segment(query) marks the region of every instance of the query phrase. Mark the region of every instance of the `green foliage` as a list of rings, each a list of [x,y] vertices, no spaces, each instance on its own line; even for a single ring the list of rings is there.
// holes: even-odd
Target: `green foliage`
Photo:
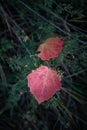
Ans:
[[[87,88],[87,83],[86,79],[87,75],[86,70],[87,72],[87,34],[86,30],[87,26],[86,22],[86,4],[85,0],[75,1],[73,0],[69,1],[59,0],[58,2],[55,0],[48,0],[50,1],[42,0],[43,1],[35,0],[37,1],[27,0],[22,1],[20,0],[10,0],[12,1],[7,0],[5,1],[1,0],[0,5],[0,19],[1,17],[0,26],[0,78],[1,76],[0,83],[0,129],[2,130],[7,129],[11,130],[12,129],[31,130],[35,129],[48,130],[54,129],[65,130],[69,129],[70,130],[76,129],[80,130],[81,129],[85,130],[86,124],[86,110],[85,110],[87,102],[86,94]],[[54,97],[43,103],[38,105],[35,99],[31,94],[27,85],[27,80],[26,76],[33,70],[39,67],[41,64],[48,65],[52,67],[59,73],[63,75],[62,82],[62,87],[61,91],[56,93]],[[64,40],[64,44],[63,49],[59,57],[55,58],[48,62],[44,62],[40,60],[37,56],[37,49],[41,43],[43,43],[48,37],[60,37]]]

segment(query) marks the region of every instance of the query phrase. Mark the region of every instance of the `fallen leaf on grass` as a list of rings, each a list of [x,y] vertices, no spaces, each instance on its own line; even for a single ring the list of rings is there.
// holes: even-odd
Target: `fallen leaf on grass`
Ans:
[[[47,100],[52,97],[55,93],[55,92],[60,90],[61,88],[61,84],[60,80],[57,75],[56,71],[52,69],[42,65],[43,66],[41,66],[35,70],[34,70],[27,76],[28,82],[28,87],[30,88],[30,92],[34,95],[39,104]]]
[[[63,40],[60,38],[48,38],[44,43],[40,45],[37,51],[37,52],[41,52],[38,54],[38,57],[42,59],[43,60],[50,60],[52,58],[57,58],[55,57],[59,56],[60,53],[63,47]]]

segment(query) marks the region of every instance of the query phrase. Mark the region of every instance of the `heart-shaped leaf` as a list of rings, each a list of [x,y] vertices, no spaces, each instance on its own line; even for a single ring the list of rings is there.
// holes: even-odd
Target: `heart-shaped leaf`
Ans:
[[[34,70],[27,76],[28,82],[28,86],[30,89],[30,91],[35,97],[39,104],[40,103],[46,100],[47,100],[52,97],[55,93],[55,92],[60,90],[61,86],[61,84],[60,80],[57,75],[56,71],[52,70],[54,69],[49,68],[46,66],[40,66],[40,67],[35,70]]]
[[[63,47],[63,40],[60,38],[48,38],[44,43],[40,45],[37,51],[41,53],[37,54],[39,55],[37,56],[43,60],[51,60],[49,59],[57,57],[60,53]]]

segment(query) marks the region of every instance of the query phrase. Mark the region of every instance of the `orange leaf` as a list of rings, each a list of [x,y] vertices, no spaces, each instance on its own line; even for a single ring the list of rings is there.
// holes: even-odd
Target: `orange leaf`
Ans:
[[[48,38],[44,43],[40,45],[37,51],[41,53],[37,54],[39,55],[37,56],[43,60],[50,60],[52,58],[56,58],[60,53],[62,49],[63,44],[63,40],[59,38]]]
[[[60,90],[61,84],[60,80],[57,75],[56,71],[52,70],[54,69],[49,68],[46,66],[40,66],[40,67],[35,70],[34,70],[27,76],[28,82],[28,87],[30,88],[30,92],[34,95],[39,104],[42,102],[46,101],[47,100],[52,97],[55,93],[55,92]]]

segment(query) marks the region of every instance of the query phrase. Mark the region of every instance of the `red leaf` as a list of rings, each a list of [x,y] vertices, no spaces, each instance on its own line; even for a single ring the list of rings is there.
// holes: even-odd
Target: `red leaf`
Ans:
[[[27,76],[28,82],[28,86],[30,89],[30,91],[35,97],[39,104],[40,103],[44,101],[47,100],[52,97],[55,93],[55,92],[60,90],[61,84],[60,80],[57,75],[56,71],[55,71],[52,69],[45,66],[40,66],[40,67],[35,70],[34,70]]]
[[[43,60],[51,60],[49,59],[53,58],[57,57],[60,53],[62,49],[63,44],[63,40],[59,38],[48,38],[44,43],[40,45],[37,51],[41,53],[37,54],[39,55],[37,56]]]

